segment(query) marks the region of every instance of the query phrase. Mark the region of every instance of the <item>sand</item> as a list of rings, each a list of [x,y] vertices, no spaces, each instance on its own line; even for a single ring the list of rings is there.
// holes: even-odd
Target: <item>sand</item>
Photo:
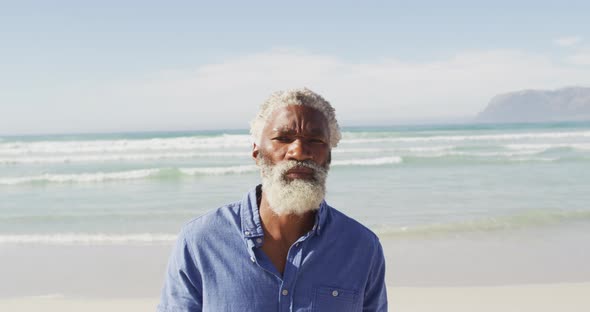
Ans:
[[[485,312],[489,311],[516,312],[524,312],[565,311],[572,312],[590,311],[590,283],[574,283],[572,284],[557,284],[523,285],[484,287],[436,287],[430,288],[402,287],[392,288],[389,295],[390,311],[424,312],[429,311],[447,311],[451,312],[472,311]]]
[[[590,311],[590,283],[572,283],[566,284],[524,285],[483,287],[393,287],[389,288],[390,311],[424,312],[428,311],[449,312],[475,311],[482,312],[490,311],[515,312],[523,312],[527,311],[536,312],[552,311],[585,312]],[[154,311],[157,304],[157,298],[134,299],[101,300],[95,299],[89,300],[57,298],[28,298],[4,299],[0,300],[0,311],[23,312],[41,311],[52,312],[84,311],[89,312],[107,311],[114,312],[118,311],[137,312]]]
[[[567,311],[590,311],[590,268],[587,264],[590,257],[584,243],[588,238],[577,231],[562,237],[558,235],[540,236],[534,239],[509,237],[505,240],[489,239],[472,235],[465,239],[382,239],[387,263],[387,277],[390,311],[420,312],[425,311],[484,311],[520,312]],[[0,312],[56,311],[119,311],[134,312],[155,311],[171,246],[57,246],[1,245],[0,250],[0,277]]]

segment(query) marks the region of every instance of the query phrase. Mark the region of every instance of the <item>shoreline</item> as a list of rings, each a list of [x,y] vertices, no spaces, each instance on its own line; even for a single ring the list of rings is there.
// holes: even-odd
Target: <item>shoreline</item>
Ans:
[[[395,288],[421,288],[484,287],[520,285],[547,285],[585,283],[590,282],[590,250],[585,247],[590,239],[590,224],[583,224],[578,227],[544,229],[540,231],[526,231],[520,234],[474,233],[461,237],[417,238],[394,238],[380,237],[386,260],[386,283]],[[65,298],[112,299],[155,298],[160,293],[172,244],[150,245],[112,245],[92,246],[21,244],[0,244],[0,257],[2,261],[0,272],[4,282],[0,281],[0,299],[58,295]]]
[[[380,237],[387,263],[386,276],[390,311],[424,312],[431,311],[467,312],[476,311],[533,311],[537,312],[554,311],[590,311],[590,301],[586,298],[590,291],[590,251],[585,246],[590,237],[590,224],[584,223],[576,226],[548,227],[542,229],[500,233],[469,233],[459,236],[399,238]],[[155,311],[163,281],[167,262],[172,246],[167,244],[155,245],[102,245],[98,246],[19,244],[0,244],[0,257],[2,261],[0,268],[0,311],[22,312],[45,311],[51,312],[64,311],[123,311],[134,312]]]

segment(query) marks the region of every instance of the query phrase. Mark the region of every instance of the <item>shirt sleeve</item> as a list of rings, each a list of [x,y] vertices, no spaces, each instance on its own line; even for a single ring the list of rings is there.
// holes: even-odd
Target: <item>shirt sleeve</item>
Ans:
[[[157,310],[159,312],[197,312],[202,311],[202,284],[201,275],[198,269],[193,256],[187,243],[183,232],[181,232],[168,263],[164,286],[162,290],[160,303]]]
[[[365,290],[365,293],[363,305],[363,311],[368,312],[386,312],[388,307],[385,279],[385,260],[381,244],[377,238],[377,247],[374,255]]]

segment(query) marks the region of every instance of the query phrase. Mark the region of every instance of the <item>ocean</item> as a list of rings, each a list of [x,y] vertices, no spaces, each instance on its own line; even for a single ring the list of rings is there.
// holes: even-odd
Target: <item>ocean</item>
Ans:
[[[327,194],[328,203],[374,230],[380,237],[407,238],[465,237],[479,233],[502,236],[529,230],[536,231],[590,222],[590,123],[548,123],[544,124],[473,124],[343,128],[343,140],[333,151]],[[74,245],[171,244],[183,223],[227,203],[238,200],[260,181],[258,171],[251,157],[251,141],[247,130],[224,131],[164,132],[0,137],[0,244]]]

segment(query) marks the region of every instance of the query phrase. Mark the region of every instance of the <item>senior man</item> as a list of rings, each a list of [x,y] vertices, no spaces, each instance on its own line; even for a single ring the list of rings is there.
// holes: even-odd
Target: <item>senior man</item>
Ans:
[[[341,135],[333,107],[319,95],[306,88],[275,93],[262,105],[258,114],[251,124],[251,131],[254,141],[252,155],[260,169],[262,184],[254,188],[240,201],[229,204],[189,222],[182,229],[168,265],[166,279],[158,309],[162,312],[185,311],[338,311],[387,311],[387,299],[384,279],[385,263],[382,248],[376,235],[362,225],[327,204],[324,200],[326,190],[325,183],[331,159],[331,150],[340,141]]]

